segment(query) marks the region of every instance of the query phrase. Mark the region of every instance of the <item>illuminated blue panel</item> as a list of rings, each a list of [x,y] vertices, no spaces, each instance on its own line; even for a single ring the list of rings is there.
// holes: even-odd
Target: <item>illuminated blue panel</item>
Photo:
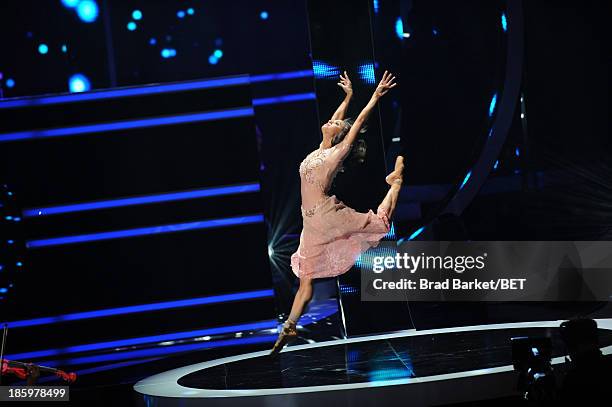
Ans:
[[[398,17],[395,24],[395,31],[398,38],[403,39],[404,37],[404,33],[403,22],[401,18],[402,17]]]
[[[69,91],[73,93],[77,93],[89,91],[91,89],[91,85],[89,79],[85,75],[81,74],[74,74],[69,79]]]
[[[368,64],[363,64],[358,67],[358,73],[362,80],[366,83],[371,84],[375,84],[375,77],[374,64],[372,63],[366,63]]]
[[[340,75],[340,71],[338,67],[326,63],[326,62],[315,60],[313,60],[313,73],[316,78],[327,79],[336,79]]]
[[[203,229],[234,226],[256,223],[262,223],[264,219],[262,214],[252,215],[237,217],[214,219],[191,222],[176,224],[161,225],[131,229],[78,235],[44,239],[33,240],[26,242],[26,248],[36,248],[63,245],[105,240],[117,239],[160,234],[172,233]]]
[[[313,77],[313,70],[303,70],[301,71],[296,71],[280,73],[265,74],[255,75],[250,76],[250,81],[253,83],[269,81],[294,79],[308,77]]]
[[[468,181],[471,176],[472,171],[470,169],[466,175],[460,187],[460,189],[464,187],[464,186]]]
[[[0,142],[52,137],[71,136],[76,135],[124,130],[169,125],[233,118],[253,116],[253,107],[240,108],[189,114],[167,117],[149,118],[97,124],[79,126],[53,129],[25,131],[13,133],[0,134]]]
[[[501,23],[503,31],[506,32],[507,30],[507,19],[505,13],[502,13],[501,18]]]
[[[77,14],[82,21],[87,23],[91,23],[97,20],[99,12],[98,6],[95,0],[81,0],[76,7]]]
[[[20,353],[18,354],[6,355],[7,358],[18,360],[19,359],[30,359],[82,352],[92,351],[112,348],[139,345],[193,338],[197,337],[223,334],[265,329],[275,329],[278,323],[276,320],[264,321],[244,324],[203,329],[191,331],[179,332],[150,336],[118,340],[82,345],[71,346],[57,349],[50,349]]]
[[[171,354],[206,349],[250,344],[269,343],[273,342],[277,339],[277,335],[256,336],[218,341],[207,341],[194,344],[158,347],[154,348],[123,352],[116,352],[109,354],[80,357],[57,361],[40,361],[39,364],[51,367],[105,362],[109,361],[122,360],[146,357]]]
[[[495,110],[497,98],[497,93],[495,93],[492,98],[490,103],[489,110],[489,117],[493,117],[492,116]]]
[[[80,102],[84,101],[137,96],[193,90],[242,85],[246,85],[250,83],[248,76],[235,77],[212,79],[208,79],[181,83],[156,85],[148,85],[128,88],[108,90],[101,90],[83,94],[72,94],[27,98],[23,98],[11,100],[0,100],[0,108],[9,108],[29,106]]]
[[[253,106],[258,106],[274,104],[300,101],[309,100],[316,100],[316,95],[312,92],[308,93],[305,93],[288,95],[272,97],[264,98],[253,99]]]
[[[214,187],[202,189],[178,192],[160,194],[108,200],[46,207],[31,208],[23,210],[23,216],[28,217],[47,216],[68,213],[120,207],[157,203],[219,196],[248,193],[261,191],[259,183],[249,184],[228,186]]]
[[[130,306],[92,311],[83,312],[32,319],[9,322],[6,322],[9,328],[17,328],[60,323],[79,320],[113,316],[178,308],[204,305],[262,298],[273,297],[274,293],[272,289],[244,292],[211,296],[180,300]]]

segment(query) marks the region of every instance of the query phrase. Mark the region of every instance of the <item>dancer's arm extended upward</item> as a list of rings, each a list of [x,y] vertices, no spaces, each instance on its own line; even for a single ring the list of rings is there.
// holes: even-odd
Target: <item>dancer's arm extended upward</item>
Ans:
[[[361,129],[380,98],[384,95],[398,83],[394,83],[395,78],[392,74],[385,71],[382,79],[368,103],[364,108],[356,119],[348,133],[344,139],[340,144],[351,145],[355,140]]]
[[[351,100],[353,95],[352,84],[348,76],[346,71],[344,71],[344,77],[340,74],[340,82],[337,84],[345,91],[346,95],[344,99],[339,106],[333,115],[331,119],[332,121],[337,120],[343,120],[345,116],[346,111]]]

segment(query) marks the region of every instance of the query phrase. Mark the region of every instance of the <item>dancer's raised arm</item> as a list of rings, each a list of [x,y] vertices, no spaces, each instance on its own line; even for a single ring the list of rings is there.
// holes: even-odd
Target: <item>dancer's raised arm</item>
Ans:
[[[332,121],[337,120],[343,120],[345,116],[348,105],[349,105],[353,95],[352,84],[348,76],[346,71],[344,71],[344,77],[340,74],[340,82],[338,82],[338,86],[342,88],[346,94],[344,99],[339,106],[333,115],[331,119]]]
[[[361,129],[380,98],[386,94],[391,89],[395,87],[398,83],[394,83],[395,77],[389,72],[385,71],[382,79],[376,89],[367,105],[364,108],[354,122],[345,138],[340,144],[344,144],[346,146],[350,146],[355,140]]]

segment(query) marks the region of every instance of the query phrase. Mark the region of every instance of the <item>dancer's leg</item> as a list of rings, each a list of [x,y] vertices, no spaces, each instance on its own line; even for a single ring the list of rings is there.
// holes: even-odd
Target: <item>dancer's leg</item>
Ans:
[[[312,298],[313,290],[312,283],[312,279],[308,277],[300,277],[300,285],[293,302],[292,308],[289,315],[288,320],[296,325],[303,312],[305,307],[309,303]]]
[[[290,314],[284,325],[280,334],[270,353],[272,355],[276,354],[281,351],[285,344],[297,337],[296,325],[303,312],[305,307],[311,299],[313,291],[311,278],[301,277],[300,280],[300,286],[295,296]]]
[[[385,197],[379,206],[381,208],[386,212],[389,219],[391,219],[396,206],[401,187],[403,180],[403,171],[404,167],[403,162],[403,156],[398,156],[396,160],[394,171],[386,177],[386,181],[391,185]]]

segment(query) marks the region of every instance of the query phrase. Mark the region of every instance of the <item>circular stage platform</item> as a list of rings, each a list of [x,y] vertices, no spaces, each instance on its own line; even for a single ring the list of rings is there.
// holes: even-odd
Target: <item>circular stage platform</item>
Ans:
[[[312,405],[317,403],[358,406],[407,404],[411,406],[444,404],[478,400],[516,394],[517,374],[513,371],[510,338],[522,336],[536,337],[547,336],[553,340],[553,364],[564,363],[563,347],[558,328],[562,321],[533,322],[485,325],[418,331],[409,331],[288,347],[276,357],[267,356],[268,351],[255,352],[196,364],[154,375],[137,383],[133,388],[139,393],[142,404],[149,406],[233,406]],[[600,345],[604,354],[612,354],[612,319],[598,319]]]

